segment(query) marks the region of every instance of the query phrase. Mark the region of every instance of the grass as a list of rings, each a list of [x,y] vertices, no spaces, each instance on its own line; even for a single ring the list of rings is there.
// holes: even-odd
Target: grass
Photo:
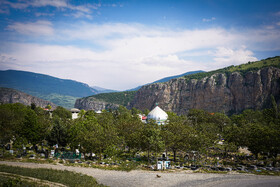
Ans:
[[[23,186],[34,187],[39,186],[44,186],[42,185],[37,184],[39,183],[27,181],[23,180],[20,178],[19,177],[13,178],[6,176],[4,176],[0,175],[0,185],[6,187]]]
[[[98,184],[94,178],[90,176],[85,175],[64,170],[64,171],[59,170],[47,169],[39,168],[41,169],[34,169],[17,167],[2,165],[0,165],[0,171],[25,176],[31,177],[35,178],[49,181],[63,184],[71,187],[72,186],[104,186],[99,184]]]
[[[253,171],[249,172],[241,171],[236,171],[239,173],[251,173],[257,175],[267,175],[276,176],[280,176],[280,172],[270,171],[262,170],[260,171]]]

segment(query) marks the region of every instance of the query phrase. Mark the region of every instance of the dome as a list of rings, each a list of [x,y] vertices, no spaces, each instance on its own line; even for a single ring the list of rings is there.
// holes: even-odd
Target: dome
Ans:
[[[167,113],[163,111],[160,107],[157,106],[148,114],[147,119],[152,119],[157,121],[158,122],[162,122],[166,121],[168,117]]]

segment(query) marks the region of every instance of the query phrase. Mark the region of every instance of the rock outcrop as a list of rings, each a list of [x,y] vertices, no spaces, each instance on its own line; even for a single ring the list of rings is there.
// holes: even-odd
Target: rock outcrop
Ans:
[[[55,109],[56,105],[48,101],[44,100],[38,98],[19,91],[14,89],[0,87],[0,102],[4,104],[9,103],[21,103],[25,105],[30,105],[33,103],[37,106],[44,108],[45,107],[48,105],[51,105],[53,109],[54,107]]]
[[[93,110],[97,111],[101,110],[101,111],[105,109],[116,109],[120,106],[119,105],[105,102],[91,97],[87,97],[89,98],[81,98],[76,100],[75,105],[74,107],[80,109],[89,110]]]
[[[226,74],[217,74],[197,80],[196,79],[188,80],[182,78],[174,79],[164,83],[159,83],[143,86],[136,94],[130,106],[142,110],[147,109],[151,109],[157,104],[166,111],[172,111],[178,114],[186,114],[191,109],[203,109],[210,112],[224,112],[228,114],[239,113],[246,109],[261,109],[267,106],[270,101],[270,95],[273,95],[278,103],[280,102],[280,69],[273,67],[267,67],[256,71],[251,71],[244,74],[237,72]]]

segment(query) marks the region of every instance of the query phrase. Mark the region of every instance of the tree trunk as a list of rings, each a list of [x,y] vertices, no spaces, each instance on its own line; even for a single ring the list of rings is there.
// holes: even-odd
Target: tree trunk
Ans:
[[[150,147],[148,150],[148,163],[150,166]]]
[[[102,155],[101,148],[99,148],[99,158],[100,162],[102,159]]]
[[[173,149],[174,162],[176,163],[176,150]]]
[[[158,158],[157,147],[156,149],[156,156],[155,154],[156,158],[156,168],[158,171]]]

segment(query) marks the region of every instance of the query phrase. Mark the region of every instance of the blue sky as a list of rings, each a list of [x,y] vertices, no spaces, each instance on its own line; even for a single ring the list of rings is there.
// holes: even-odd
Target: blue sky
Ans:
[[[280,1],[265,0],[197,0],[193,1],[187,0],[126,0],[122,1],[112,0],[108,1],[64,0],[0,0],[0,70],[13,69],[29,71],[51,75],[61,78],[77,80],[91,85],[120,90],[128,89],[157,80],[161,78],[196,70],[203,70],[207,71],[280,55]]]

